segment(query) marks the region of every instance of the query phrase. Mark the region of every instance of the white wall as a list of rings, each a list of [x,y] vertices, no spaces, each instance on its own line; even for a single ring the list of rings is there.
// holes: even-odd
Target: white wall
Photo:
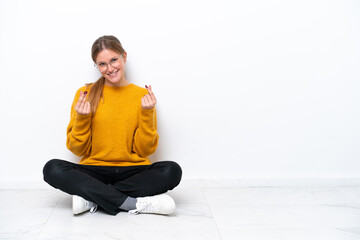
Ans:
[[[16,182],[42,184],[42,167],[51,157],[78,161],[65,147],[66,133],[71,103],[76,90],[85,83],[95,81],[99,76],[91,61],[90,50],[93,41],[100,36],[110,34],[117,36],[128,53],[127,74],[130,81],[139,85],[151,84],[158,98],[158,122],[161,141],[157,152],[151,159],[174,160],[181,164],[185,178],[333,178],[360,177],[360,107],[360,43],[360,1],[339,1],[312,0],[292,1],[282,0],[232,1],[228,0],[202,1],[191,0],[173,1],[158,0],[104,1],[93,0],[75,1],[66,0],[52,1],[0,0],[0,66],[1,76],[0,99],[1,108],[0,133],[1,158],[0,186],[8,186]]]

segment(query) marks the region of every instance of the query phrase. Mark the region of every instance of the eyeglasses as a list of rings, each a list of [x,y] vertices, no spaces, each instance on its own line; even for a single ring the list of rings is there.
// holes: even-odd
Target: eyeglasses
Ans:
[[[119,67],[120,63],[120,59],[122,56],[121,54],[119,57],[115,57],[111,59],[109,63],[101,62],[95,64],[96,67],[102,72],[107,70],[109,64],[113,67],[115,67],[113,68]]]

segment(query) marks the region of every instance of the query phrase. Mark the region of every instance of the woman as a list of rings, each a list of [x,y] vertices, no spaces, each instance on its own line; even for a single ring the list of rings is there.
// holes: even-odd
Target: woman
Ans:
[[[77,91],[71,109],[71,116],[67,131],[67,148],[75,154],[82,157],[79,164],[57,159],[53,159],[46,163],[43,170],[45,181],[56,188],[73,195],[73,213],[77,214],[88,211],[95,212],[98,206],[102,207],[108,213],[114,215],[123,210],[135,213],[171,214],[175,209],[174,199],[164,193],[174,188],[180,183],[182,171],[177,163],[170,161],[158,162],[151,164],[147,156],[155,152],[158,142],[155,105],[157,101],[151,87],[142,88],[128,82],[125,77],[125,65],[127,54],[122,47],[120,42],[115,36],[103,36],[96,40],[92,47],[92,59],[102,75],[95,83],[86,85]]]

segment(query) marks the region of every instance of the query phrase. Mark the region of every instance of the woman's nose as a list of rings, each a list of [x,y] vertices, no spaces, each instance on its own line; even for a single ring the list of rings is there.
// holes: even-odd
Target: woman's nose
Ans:
[[[109,62],[107,66],[107,71],[111,72],[113,69],[113,67]]]

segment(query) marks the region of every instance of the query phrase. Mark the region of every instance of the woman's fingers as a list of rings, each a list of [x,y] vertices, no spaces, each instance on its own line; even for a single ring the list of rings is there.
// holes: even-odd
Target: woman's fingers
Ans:
[[[154,101],[156,105],[156,98],[152,90],[152,88],[150,84],[149,87],[147,89],[150,96],[153,102]]]
[[[81,91],[80,90],[80,95],[78,100],[75,106],[75,107],[76,112],[79,108],[81,103],[80,99],[81,100],[83,92]]]
[[[87,91],[83,92],[81,90],[80,94],[79,99],[75,107],[75,111],[76,110],[78,114],[85,115],[89,114],[91,110],[91,106],[89,102],[85,102],[87,93]]]
[[[85,100],[87,92],[84,92],[84,93],[80,95],[79,102],[80,102],[79,109],[81,111],[83,111],[85,104]]]
[[[86,115],[90,113],[91,109],[91,105],[90,102],[86,102],[85,109],[85,113]]]
[[[151,105],[151,103],[149,95],[148,94],[144,96],[143,95],[142,101],[142,105],[147,108]]]
[[[81,92],[80,97],[79,95],[78,106],[79,111],[81,109],[82,111],[85,99],[85,92]]]
[[[145,95],[141,100],[141,107],[144,109],[146,109],[148,105],[148,104],[145,99]]]
[[[91,110],[91,106],[90,102],[87,102],[83,104],[82,107],[83,108],[80,108],[77,112],[82,115],[86,115],[90,114]]]
[[[156,100],[154,93],[153,93],[151,85],[149,86],[145,85],[146,89],[148,90],[148,94],[147,94],[143,97],[141,101],[143,110],[144,109],[149,109],[153,108],[156,104],[157,101]]]
[[[141,100],[141,107],[144,109],[150,109],[154,107],[156,103],[156,99],[152,91],[151,86],[149,86],[149,87],[145,85],[146,89],[148,90],[148,94],[145,95]]]

